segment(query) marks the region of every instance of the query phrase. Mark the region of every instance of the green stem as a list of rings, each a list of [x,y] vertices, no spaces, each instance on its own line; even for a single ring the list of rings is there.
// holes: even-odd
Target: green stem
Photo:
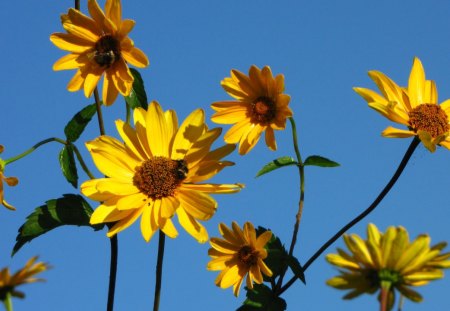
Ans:
[[[115,292],[116,278],[117,272],[118,250],[118,241],[117,234],[110,238],[111,259],[110,264],[109,288],[108,292],[107,311],[113,311],[114,301]]]
[[[165,235],[160,229],[159,231],[159,236],[158,253],[157,257],[156,276],[155,292],[154,297],[154,304],[153,311],[158,311],[159,309],[161,290],[162,277],[163,259],[164,255],[165,239]]]
[[[391,284],[390,282],[382,282],[381,285],[380,310],[381,311],[387,311],[388,309],[388,302],[389,292]]]
[[[130,105],[126,102],[126,123],[129,124],[130,124],[131,116],[131,109]]]
[[[416,136],[412,141],[393,176],[373,202],[369,207],[343,227],[334,235],[317,250],[311,258],[307,261],[303,267],[303,272],[306,271],[311,264],[332,244],[339,238],[348,230],[372,212],[379,204],[389,192],[397,181],[401,175],[412,155],[419,144],[421,142]],[[291,286],[296,280],[298,276],[295,276],[281,288],[279,294],[281,294]]]
[[[4,307],[5,305],[5,310],[8,311],[13,311],[12,298],[11,293],[9,292],[7,292],[5,296],[5,299],[3,301]]]
[[[58,138],[53,137],[44,140],[36,144],[29,149],[22,153],[16,156],[9,159],[5,160],[5,165],[16,161],[26,156],[34,151],[41,146],[47,143],[52,142],[58,142],[64,145],[68,144],[67,143],[66,141]]]
[[[95,179],[95,177],[90,171],[83,159],[81,154],[76,146],[72,144],[73,149],[80,164],[85,173],[87,174],[90,179]]]
[[[118,250],[118,240],[117,234],[110,238],[110,248],[111,252],[110,267],[110,271],[108,292],[107,311],[112,311],[113,309],[115,293],[116,278],[117,274]],[[101,103],[99,96],[98,89],[96,86],[94,90],[94,95],[96,106],[100,135],[105,135],[104,123],[102,114]],[[114,224],[109,224],[107,228],[111,228]]]
[[[101,106],[101,102],[99,96],[98,89],[97,86],[94,90],[94,96],[96,105],[98,120],[100,135],[105,135],[105,132],[103,119]]]
[[[398,311],[402,311],[403,309],[404,300],[404,296],[402,295],[401,294],[399,299],[398,306]]]
[[[75,0],[75,8],[76,10],[80,10],[80,0]]]
[[[289,256],[293,255],[294,250],[297,240],[298,233],[303,211],[305,194],[305,180],[304,167],[299,149],[297,131],[295,121],[291,116],[289,119],[292,129],[293,144],[296,155],[298,164],[297,165],[299,170],[300,184],[300,197],[298,205],[298,211],[296,215],[296,219],[295,223],[291,242],[289,250]],[[281,288],[284,276],[287,271],[287,266],[281,274],[277,282],[276,290],[278,290]]]

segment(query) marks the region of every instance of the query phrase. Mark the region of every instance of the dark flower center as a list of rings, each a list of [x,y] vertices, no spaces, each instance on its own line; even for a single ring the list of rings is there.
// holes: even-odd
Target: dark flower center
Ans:
[[[237,256],[239,260],[239,261],[248,267],[255,265],[257,263],[258,259],[259,252],[255,250],[251,247],[247,245],[246,245],[242,247],[238,250]]]
[[[421,104],[409,112],[409,124],[410,128],[415,132],[420,130],[428,132],[433,138],[437,137],[449,131],[448,119],[446,114],[439,105],[435,104]]]
[[[276,114],[276,107],[275,103],[272,99],[268,97],[263,96],[257,98],[251,105],[251,109],[249,112],[249,116],[252,123],[256,123],[262,125],[267,125],[275,118]]]
[[[111,35],[104,35],[96,42],[95,46],[94,57],[93,57],[95,61],[99,66],[108,68],[118,60],[119,60],[121,56],[120,51],[120,42],[115,38]]]
[[[177,188],[186,177],[188,172],[188,169],[184,160],[174,160],[163,157],[154,157],[154,158],[147,160],[140,166],[136,167],[133,179],[133,183],[139,190],[150,198],[154,200],[160,199],[164,197],[172,196]]]

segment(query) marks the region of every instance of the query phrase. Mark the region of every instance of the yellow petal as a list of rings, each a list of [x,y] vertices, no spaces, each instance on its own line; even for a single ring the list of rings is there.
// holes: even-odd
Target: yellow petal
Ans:
[[[185,188],[178,188],[176,196],[180,202],[180,208],[184,209],[187,213],[196,219],[205,221],[210,219],[214,214],[217,208],[217,202],[210,196],[201,192],[189,190]]]
[[[121,17],[122,15],[121,4],[120,0],[107,0],[105,4],[105,8],[106,16],[113,21],[114,24],[118,26],[121,24]]]
[[[153,201],[150,206],[145,206],[143,209],[140,225],[141,231],[143,237],[146,242],[149,242],[152,237],[154,234],[158,229],[157,225],[151,220],[152,216],[151,215],[153,205]]]
[[[139,192],[134,194],[128,195],[122,197],[117,201],[116,208],[119,210],[123,210],[138,209],[142,207],[143,206],[148,204],[147,202],[148,198],[143,194]]]
[[[179,128],[175,136],[172,148],[171,157],[173,159],[183,159],[186,153],[194,142],[204,133],[205,129],[205,121],[204,110],[198,109],[192,112],[183,122]]]
[[[168,147],[169,145],[168,128],[162,107],[155,101],[150,104],[146,117],[146,126],[147,136],[149,144],[151,151],[154,156],[158,156],[169,157],[169,152]]]
[[[392,138],[406,138],[411,137],[416,135],[413,131],[405,130],[398,129],[393,127],[389,126],[382,132],[382,136]]]
[[[271,127],[267,127],[266,129],[265,136],[265,140],[266,144],[269,148],[271,150],[275,151],[277,148],[276,140],[275,139],[274,131]]]
[[[160,223],[161,229],[164,233],[165,234],[171,238],[175,238],[178,236],[178,232],[170,219],[165,219]]]
[[[200,243],[205,243],[208,239],[208,234],[205,228],[197,221],[191,216],[186,213],[184,209],[180,208],[177,209],[177,214],[180,225],[192,236]]]
[[[118,132],[125,144],[125,148],[129,149],[132,154],[134,154],[137,159],[144,161],[147,157],[147,156],[142,148],[138,138],[135,130],[127,123],[121,120],[116,120],[116,127]]]
[[[86,77],[83,77],[81,72],[79,69],[74,76],[69,83],[68,82],[67,88],[69,91],[74,92],[80,90],[83,86],[85,78]]]
[[[413,108],[418,106],[418,105],[426,103],[424,100],[425,74],[423,66],[420,60],[415,56],[409,79],[408,86],[408,93],[410,97],[411,104]]]
[[[73,69],[79,68],[81,64],[77,61],[79,55],[75,54],[69,54],[62,57],[54,63],[53,68],[54,71]]]
[[[108,106],[114,103],[114,102],[117,98],[119,92],[114,83],[113,78],[113,77],[110,72],[106,71],[103,83],[102,96],[103,101],[104,105]]]
[[[247,119],[242,120],[242,121],[237,123],[231,127],[225,135],[224,138],[225,142],[232,144],[239,142],[243,136],[247,133],[252,126],[253,124]]]
[[[127,62],[136,67],[140,68],[144,68],[148,66],[149,65],[149,61],[146,55],[139,49],[135,47],[133,47],[129,50],[122,50],[120,54],[124,57]]]
[[[99,81],[103,72],[103,70],[99,68],[99,69],[88,72],[85,79],[84,86],[84,93],[86,97],[90,97],[91,96]]]
[[[94,44],[92,41],[84,39],[74,35],[65,33],[55,33],[50,36],[50,41],[54,44],[59,48],[63,50],[78,54],[84,53],[90,49],[94,48]]]
[[[136,220],[141,214],[141,210],[136,210],[131,214],[127,217],[119,221],[108,231],[107,235],[108,237],[112,237],[113,236],[119,232],[124,230],[134,223]]]

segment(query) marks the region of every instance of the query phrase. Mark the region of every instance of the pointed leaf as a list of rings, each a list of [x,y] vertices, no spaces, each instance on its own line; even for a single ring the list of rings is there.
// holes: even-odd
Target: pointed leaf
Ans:
[[[77,188],[78,177],[74,154],[73,146],[71,145],[68,145],[64,146],[59,155],[59,160],[61,169],[63,174],[69,183],[71,183],[74,188]]]
[[[255,284],[253,290],[251,290],[246,287],[247,293],[247,299],[244,301],[242,306],[237,309],[237,311],[283,311],[287,309],[287,305],[284,299],[275,296],[270,288],[263,284]]]
[[[298,164],[293,158],[288,156],[284,156],[276,159],[272,161],[267,164],[257,173],[256,177],[258,177],[265,174],[282,167],[287,166],[296,165]]]
[[[136,69],[130,68],[130,70],[134,78],[134,83],[133,81],[132,89],[129,96],[126,96],[125,99],[128,105],[133,109],[138,108],[136,107],[141,107],[147,110],[148,106],[148,104],[146,92],[144,86],[144,82],[140,74]]]
[[[287,259],[288,266],[289,266],[294,274],[306,285],[306,282],[304,272],[302,267],[300,263],[296,257],[292,256],[288,256]]]
[[[288,254],[286,250],[282,244],[279,238],[272,233],[272,237],[266,245],[266,249],[268,253],[267,258],[263,260],[273,273],[272,277],[268,277],[263,275],[265,281],[269,281],[274,278],[278,276],[286,269],[288,264],[287,262]],[[259,226],[256,231],[258,236],[268,230],[268,229]]]
[[[89,224],[89,220],[93,211],[89,204],[80,195],[66,194],[61,198],[46,201],[46,204],[36,208],[27,218],[26,222],[19,228],[18,235],[16,238],[16,243],[12,252],[12,256],[25,244],[31,241],[39,236],[60,226],[66,225],[89,226],[93,228],[97,231],[103,228],[103,225],[97,226],[92,226]]]
[[[75,142],[80,136],[84,130],[87,125],[95,114],[96,112],[96,103],[89,105],[84,108],[76,114],[75,114],[73,118],[69,121],[64,130],[66,137],[69,142]]]
[[[305,160],[304,164],[305,166],[310,165],[310,166],[329,167],[336,167],[341,165],[338,163],[323,157],[315,155],[311,156],[310,156]]]

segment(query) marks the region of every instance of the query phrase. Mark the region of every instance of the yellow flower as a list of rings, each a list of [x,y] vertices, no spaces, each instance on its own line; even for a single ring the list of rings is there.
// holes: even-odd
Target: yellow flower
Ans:
[[[232,230],[223,223],[219,224],[219,230],[224,239],[218,238],[211,238],[210,243],[212,247],[208,252],[209,256],[213,258],[207,265],[207,270],[218,271],[222,270],[215,280],[215,284],[222,288],[227,288],[233,285],[233,291],[236,298],[239,294],[240,288],[246,275],[246,287],[253,290],[253,282],[260,284],[263,282],[263,278],[262,273],[267,276],[272,276],[272,272],[263,261],[268,256],[265,246],[272,237],[272,232],[266,231],[257,238],[254,226],[249,222],[245,222],[243,231],[236,222],[232,222]]]
[[[69,91],[77,91],[83,88],[86,98],[91,96],[101,77],[104,73],[103,90],[103,101],[105,105],[111,105],[117,97],[119,92],[125,96],[129,96],[134,79],[128,67],[127,62],[139,68],[147,67],[149,63],[147,56],[139,49],[135,47],[133,41],[128,37],[128,33],[133,29],[135,22],[128,19],[122,20],[121,4],[119,0],[106,0],[104,13],[95,0],[88,0],[88,8],[91,18],[74,9],[69,9],[68,13],[61,16],[62,24],[67,33],[55,33],[50,36],[50,40],[58,47],[71,53],[57,60],[53,66],[54,70],[78,69],[75,75],[69,83],[67,87]]]
[[[21,298],[24,298],[25,295],[21,292],[15,290],[16,287],[23,284],[32,283],[39,281],[43,281],[43,279],[39,279],[34,277],[34,275],[38,274],[50,268],[46,263],[41,262],[35,263],[38,257],[36,256],[31,258],[22,269],[18,270],[15,274],[11,275],[9,269],[5,268],[0,271],[0,300],[4,300],[7,293],[9,293],[13,296]]]
[[[94,179],[83,183],[81,187],[82,193],[91,199],[103,202],[94,212],[90,220],[91,224],[115,222],[108,232],[109,237],[125,229],[141,215],[141,232],[147,242],[159,228],[170,237],[175,238],[178,234],[171,220],[176,213],[182,227],[202,244],[208,240],[207,230],[196,220],[206,221],[211,218],[216,211],[217,203],[208,193],[233,193],[240,190],[242,186],[238,184],[199,184],[215,175],[225,167],[235,163],[220,160],[235,149],[235,145],[226,145],[214,150],[210,151],[211,146],[221,133],[221,128],[208,129],[203,110],[199,109],[192,112],[179,127],[175,111],[171,110],[164,112],[157,102],[152,102],[146,112],[142,107],[134,110],[134,128],[120,120],[116,120],[116,127],[124,143],[112,137],[102,136],[86,144],[98,169],[109,178]]]
[[[438,104],[438,97],[435,82],[431,80],[426,80],[424,69],[420,60],[415,58],[412,67],[407,88],[401,88],[393,81],[381,72],[375,71],[369,71],[369,75],[378,87],[382,94],[381,95],[369,89],[363,88],[355,88],[353,89],[368,102],[369,106],[390,120],[394,122],[402,124],[409,128],[406,130],[399,129],[389,126],[382,132],[382,136],[394,138],[403,138],[417,136],[428,150],[432,152],[436,151],[436,145],[440,145],[450,149],[449,123],[450,119],[450,99]]]
[[[238,100],[236,101],[227,101],[215,102],[211,106],[216,112],[211,118],[212,121],[220,124],[234,124],[226,134],[224,138],[227,143],[239,143],[239,154],[246,154],[256,145],[260,138],[261,134],[265,131],[265,137],[266,145],[272,150],[276,150],[277,147],[274,134],[274,130],[281,130],[285,129],[287,118],[293,115],[292,111],[288,106],[290,100],[290,96],[283,93],[284,89],[284,76],[280,74],[273,78],[270,66],[266,66],[261,70],[254,65],[249,69],[249,77],[237,70],[231,70],[231,76],[224,79],[221,83],[222,86],[229,95]]]
[[[2,205],[11,210],[16,210],[13,206],[6,202],[4,198],[3,181],[5,181],[8,186],[16,186],[18,183],[18,179],[15,177],[5,177],[4,174],[4,170],[6,165],[5,161],[0,158],[0,201]],[[4,146],[0,144],[0,155],[4,150]]]
[[[389,284],[389,305],[393,306],[395,298],[395,290],[399,291],[405,297],[415,302],[419,302],[423,299],[420,294],[410,288],[414,286],[421,286],[444,276],[442,269],[450,267],[450,253],[441,253],[448,243],[442,242],[430,247],[431,238],[427,235],[420,235],[410,243],[408,233],[403,227],[389,227],[385,233],[381,233],[375,225],[369,224],[367,230],[367,241],[355,234],[343,236],[350,253],[338,248],[338,254],[328,254],[326,258],[328,262],[340,268],[340,275],[328,280],[327,284],[338,289],[351,290],[343,299],[352,299],[364,293],[372,294],[378,291],[382,285]]]

